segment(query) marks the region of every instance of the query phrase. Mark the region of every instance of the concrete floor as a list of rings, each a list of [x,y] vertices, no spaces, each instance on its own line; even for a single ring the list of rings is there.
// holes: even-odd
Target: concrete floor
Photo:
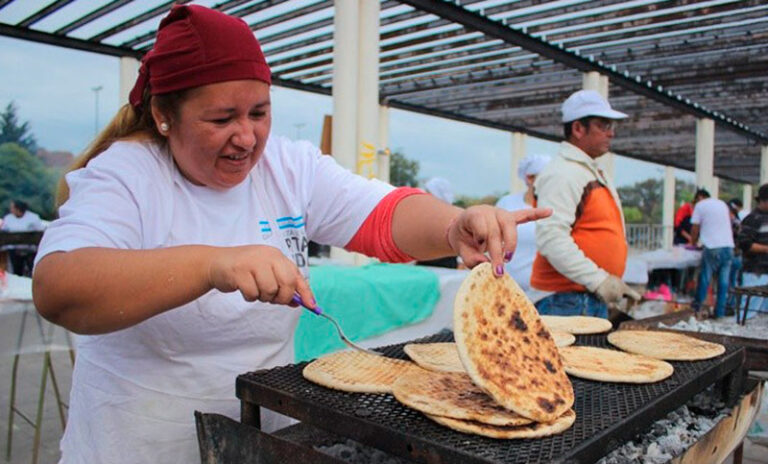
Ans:
[[[13,431],[12,454],[10,461],[5,461],[7,441],[11,378],[13,359],[21,321],[20,313],[10,315],[0,312],[0,441],[1,447],[0,462],[9,462],[13,464],[27,464],[32,462],[33,452],[34,428],[17,415],[14,419]],[[23,414],[34,420],[44,357],[39,352],[21,355],[18,370],[16,404]],[[43,413],[43,423],[38,462],[42,464],[56,463],[60,457],[59,442],[63,430],[56,404],[54,390],[48,376]],[[60,391],[65,403],[68,399],[71,382],[72,365],[67,351],[54,351],[51,358]],[[768,464],[768,447],[757,445],[745,439],[744,464]],[[27,348],[37,345],[40,339],[39,329],[34,318],[29,315],[26,320],[23,345]],[[59,329],[54,334],[54,340],[57,346],[66,347],[63,331]],[[729,457],[725,462],[731,464],[733,460]]]

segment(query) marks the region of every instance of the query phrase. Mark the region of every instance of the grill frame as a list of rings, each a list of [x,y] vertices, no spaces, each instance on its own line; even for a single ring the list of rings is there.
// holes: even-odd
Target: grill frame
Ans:
[[[679,321],[688,319],[697,314],[692,310],[688,309],[648,318],[623,322],[619,325],[622,330],[647,330],[667,332],[681,334],[708,341],[725,345],[740,346],[746,348],[746,360],[744,368],[748,370],[763,371],[768,369],[768,339],[763,339],[730,335],[713,332],[695,332],[659,327],[658,324],[673,325]]]
[[[739,347],[727,346],[726,353],[715,359],[695,362],[672,362],[676,373],[664,381],[646,385],[635,385],[594,382],[570,377],[575,389],[577,419],[573,427],[562,434],[551,437],[523,440],[500,440],[463,434],[440,426],[419,413],[398,403],[392,395],[349,393],[327,389],[303,379],[301,371],[307,362],[243,374],[237,377],[236,394],[241,401],[242,423],[258,427],[259,408],[263,407],[295,418],[307,424],[417,462],[456,464],[464,463],[537,462],[587,463],[595,461],[714,383],[721,383],[729,401],[734,402],[743,388],[745,350]],[[605,335],[577,336],[577,345],[610,347]],[[403,343],[379,349],[389,357],[408,359],[402,349]],[[443,332],[414,342],[453,341],[452,334]],[[633,395],[629,405],[620,403],[627,393]]]

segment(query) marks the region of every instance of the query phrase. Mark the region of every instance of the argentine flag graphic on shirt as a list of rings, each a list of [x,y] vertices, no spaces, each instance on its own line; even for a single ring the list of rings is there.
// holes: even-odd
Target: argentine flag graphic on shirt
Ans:
[[[279,230],[288,229],[298,229],[305,226],[305,222],[302,216],[290,217],[292,216],[288,216],[275,219]]]

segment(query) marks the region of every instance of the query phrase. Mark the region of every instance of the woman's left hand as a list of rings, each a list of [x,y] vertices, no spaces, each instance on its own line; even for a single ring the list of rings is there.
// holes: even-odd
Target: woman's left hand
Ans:
[[[517,244],[517,225],[527,222],[548,217],[552,214],[552,209],[532,208],[512,212],[486,205],[479,205],[468,208],[458,215],[450,224],[448,230],[448,242],[455,253],[460,256],[467,267],[472,268],[478,264],[490,261],[497,276],[501,276],[504,271],[504,263],[511,259]]]

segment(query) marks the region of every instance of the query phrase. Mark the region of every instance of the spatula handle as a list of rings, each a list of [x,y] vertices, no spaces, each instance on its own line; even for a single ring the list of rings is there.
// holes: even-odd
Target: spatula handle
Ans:
[[[317,306],[313,308],[306,305],[302,299],[299,294],[294,294],[292,301],[297,304],[304,307],[305,308],[318,315],[322,315],[323,311],[321,307]]]

